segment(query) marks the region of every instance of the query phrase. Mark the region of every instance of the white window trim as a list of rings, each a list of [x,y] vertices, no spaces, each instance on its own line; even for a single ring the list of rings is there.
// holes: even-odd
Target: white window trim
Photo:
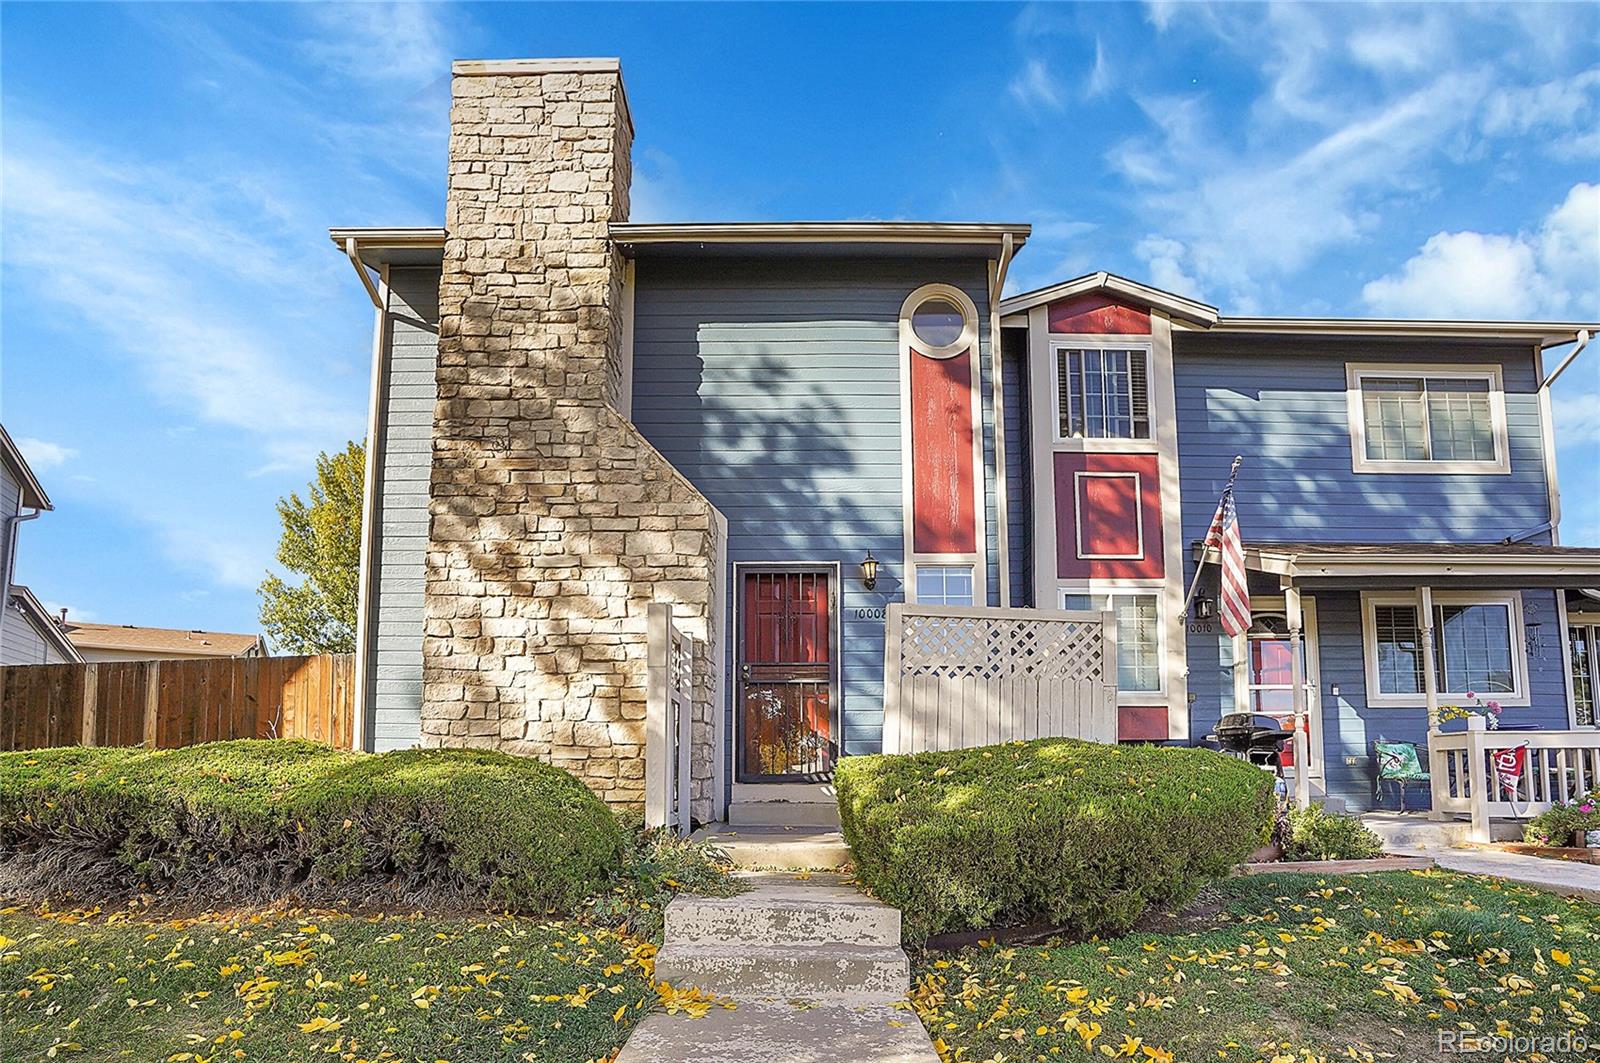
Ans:
[[[1590,724],[1579,724],[1576,719],[1576,686],[1570,629],[1576,627],[1593,628],[1600,635],[1600,612],[1592,612],[1585,610],[1571,610],[1567,607],[1564,596],[1558,592],[1559,616],[1561,635],[1562,661],[1566,686],[1569,727],[1573,729],[1590,730],[1600,729],[1600,712],[1595,712],[1595,722]],[[1591,667],[1594,660],[1591,655]]]
[[[931,283],[918,288],[903,302],[900,317],[910,343],[918,352],[935,359],[947,359],[971,350],[974,363],[978,360],[978,317],[975,305],[967,294],[953,285],[942,283]],[[923,304],[934,299],[941,299],[954,305],[961,311],[963,318],[962,332],[954,342],[942,346],[931,346],[918,337],[911,322],[916,310]]]
[[[1139,471],[1100,470],[1078,470],[1074,472],[1073,489],[1073,501],[1077,556],[1079,560],[1144,560],[1146,551],[1143,529],[1142,492],[1142,475]],[[1087,479],[1120,479],[1133,479],[1134,516],[1137,533],[1137,552],[1129,554],[1086,553],[1083,536],[1084,524],[1082,506],[1082,480]]]
[[[1164,587],[1162,581],[1147,581],[1139,584],[1111,585],[1097,581],[1093,583],[1059,584],[1057,595],[1057,607],[1065,611],[1067,596],[1088,596],[1093,600],[1104,599],[1103,608],[1096,605],[1094,611],[1107,611],[1115,609],[1111,599],[1116,596],[1141,595],[1154,598],[1156,603],[1156,619],[1159,686],[1153,690],[1117,690],[1117,705],[1147,706],[1166,702],[1169,688],[1167,604],[1165,600]]]
[[[1521,594],[1517,593],[1433,591],[1433,605],[1506,605],[1509,609],[1511,656],[1515,690],[1505,695],[1479,691],[1480,701],[1495,700],[1504,706],[1524,707],[1530,704],[1526,639]],[[1366,702],[1369,707],[1386,708],[1427,707],[1425,693],[1405,694],[1379,693],[1378,660],[1375,611],[1378,606],[1409,606],[1421,611],[1417,597],[1411,593],[1361,592],[1363,658],[1366,687]],[[1448,691],[1441,689],[1437,694],[1440,703],[1465,703],[1467,691]]]
[[[1153,339],[1144,336],[1086,335],[1063,338],[1064,334],[1053,334],[1049,346],[1049,367],[1051,390],[1048,402],[1052,415],[1050,430],[1052,442],[1060,447],[1088,451],[1103,450],[1121,453],[1158,450],[1155,387],[1152,379],[1155,369]],[[1060,350],[1104,350],[1108,349],[1138,350],[1145,352],[1147,404],[1149,410],[1150,434],[1147,438],[1129,437],[1081,437],[1061,435],[1062,413],[1060,406]]]
[[[1352,468],[1355,473],[1458,475],[1503,475],[1511,472],[1502,367],[1498,364],[1432,364],[1347,363],[1347,406],[1352,445]],[[1379,460],[1367,458],[1362,380],[1367,377],[1393,376],[1482,380],[1487,382],[1495,458],[1491,460]]]
[[[976,559],[970,556],[947,560],[934,560],[934,555],[920,555],[912,566],[910,586],[905,596],[908,603],[914,603],[921,600],[917,590],[918,577],[921,570],[927,568],[954,569],[963,569],[968,572],[972,590],[972,600],[966,607],[984,607],[977,595],[979,585],[976,570]]]
[[[1320,671],[1320,649],[1315,597],[1307,595],[1301,598],[1301,635],[1305,655],[1303,680],[1307,688],[1307,712],[1310,723],[1311,767],[1310,776],[1315,779],[1324,779],[1327,752],[1323,739],[1323,719]],[[1250,712],[1249,685],[1248,632],[1232,636],[1233,650],[1234,705],[1237,712]],[[1285,596],[1271,597],[1250,596],[1251,613],[1288,613]]]

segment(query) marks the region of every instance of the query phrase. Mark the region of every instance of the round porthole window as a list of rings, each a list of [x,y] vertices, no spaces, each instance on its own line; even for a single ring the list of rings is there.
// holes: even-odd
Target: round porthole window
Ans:
[[[953,302],[941,296],[935,296],[924,301],[914,311],[911,318],[911,326],[916,337],[929,347],[941,349],[951,346],[959,341],[965,328],[966,320],[963,311]]]
[[[910,294],[902,305],[900,320],[908,340],[917,351],[926,356],[941,359],[957,356],[976,347],[978,335],[976,307],[968,296],[958,288],[948,284],[938,283],[923,286]]]

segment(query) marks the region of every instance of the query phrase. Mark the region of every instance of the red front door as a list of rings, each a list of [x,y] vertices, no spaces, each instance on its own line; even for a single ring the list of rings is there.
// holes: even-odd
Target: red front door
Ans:
[[[833,645],[830,578],[826,571],[751,571],[743,575],[740,648],[740,738],[739,779],[747,781],[822,777],[831,771],[837,748],[833,720],[833,667],[836,656]]]

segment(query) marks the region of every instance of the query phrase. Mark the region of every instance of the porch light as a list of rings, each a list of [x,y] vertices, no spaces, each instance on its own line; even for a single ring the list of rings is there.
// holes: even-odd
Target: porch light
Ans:
[[[1213,618],[1215,608],[1213,600],[1202,595],[1196,599],[1193,605],[1195,620],[1208,620]]]
[[[875,588],[877,578],[879,563],[873,556],[869,550],[860,565],[862,579],[865,589],[870,590]]]

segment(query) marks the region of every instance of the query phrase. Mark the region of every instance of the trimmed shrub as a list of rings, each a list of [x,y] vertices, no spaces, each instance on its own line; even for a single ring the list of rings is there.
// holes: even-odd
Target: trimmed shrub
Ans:
[[[1327,812],[1322,806],[1312,805],[1304,809],[1292,808],[1285,813],[1288,827],[1283,859],[1287,861],[1316,861],[1370,859],[1381,855],[1383,848],[1382,840],[1353,816]]]
[[[1559,803],[1530,820],[1524,827],[1524,839],[1529,844],[1560,847],[1572,847],[1575,833],[1600,830],[1600,791],[1567,803]]]
[[[1266,841],[1274,821],[1273,777],[1243,761],[1198,748],[1105,745],[1066,739],[1048,739],[967,750],[844,758],[835,770],[842,828],[856,860],[857,876],[880,898],[901,908],[908,941],[939,933],[1042,923],[1081,933],[1125,932],[1149,906],[1184,904],[1204,883],[1221,876]]]
[[[0,857],[14,889],[66,884],[78,891],[156,890],[202,898],[256,901],[291,893],[308,900],[491,905],[519,911],[573,910],[605,884],[621,850],[621,828],[606,806],[569,773],[536,760],[477,750],[409,750],[370,756],[293,740],[241,740],[160,751],[66,748],[0,754]]]

